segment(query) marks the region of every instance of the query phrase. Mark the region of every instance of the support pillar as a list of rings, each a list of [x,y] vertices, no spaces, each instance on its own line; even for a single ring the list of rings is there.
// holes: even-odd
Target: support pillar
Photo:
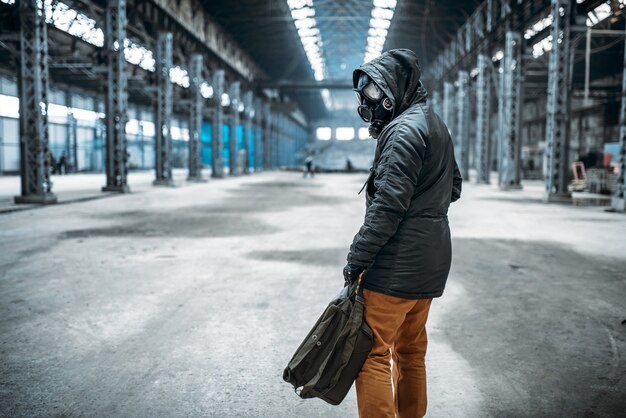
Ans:
[[[505,98],[504,100],[504,74],[502,62],[497,74],[498,80],[498,88],[497,95],[498,101],[497,124],[496,149],[496,159],[498,179],[498,185],[502,184],[503,173],[504,162],[503,164],[504,156],[504,148],[502,138],[504,138],[504,131],[505,129],[503,119]]]
[[[490,184],[490,167],[489,163],[490,159],[489,154],[490,138],[491,98],[491,79],[489,70],[490,62],[489,57],[483,54],[479,54],[477,64],[478,72],[476,86],[476,132],[475,155],[474,161],[477,174],[476,181],[477,184]]]
[[[239,175],[239,170],[238,139],[239,112],[240,98],[240,83],[237,81],[231,84],[229,91],[230,102],[232,115],[229,143],[229,157],[230,175]]]
[[[172,150],[171,131],[171,118],[173,107],[173,86],[170,80],[169,73],[173,65],[173,37],[171,33],[160,33],[157,41],[155,71],[157,82],[156,123],[155,148],[155,167],[156,175],[153,185],[173,186],[172,168],[171,161]]]
[[[189,70],[189,75],[190,85],[189,90],[190,94],[189,125],[189,157],[188,166],[189,172],[188,177],[188,181],[202,181],[201,143],[200,138],[202,119],[203,97],[201,93],[203,58],[202,54],[192,54]]]
[[[359,123],[354,126],[354,140],[360,140],[359,133],[360,127],[361,129],[361,124]],[[307,135],[307,139],[305,143],[305,145],[311,142],[314,142],[311,138],[312,135],[308,134],[310,135]]]
[[[568,160],[569,144],[570,76],[570,28],[571,4],[569,0],[551,0],[551,7],[553,19],[551,26],[552,42],[552,47],[549,58],[546,133],[546,165],[544,202],[563,201],[570,201],[571,195],[567,189]]]
[[[270,102],[263,103],[263,161],[264,169],[268,169],[272,166],[271,162],[272,140],[272,126]]]
[[[285,117],[283,113],[278,113],[272,115],[272,119],[274,123],[273,130],[272,140],[270,148],[271,152],[270,166],[279,168],[284,165],[283,160],[284,148],[285,142],[284,138],[286,125],[285,122]],[[336,136],[336,128],[333,128]]]
[[[221,103],[221,99],[224,92],[224,70],[216,70],[213,75],[213,88],[214,92],[213,96],[215,104],[215,111],[213,112],[212,131],[212,177],[217,178],[222,178],[224,175],[222,155],[223,153],[223,109]]]
[[[441,100],[440,94],[438,90],[434,90],[432,93],[431,108],[435,113],[440,114],[440,110]]]
[[[52,183],[50,177],[50,161],[48,119],[48,44],[47,29],[43,7],[38,0],[23,0],[19,2],[20,24],[20,52],[19,85],[20,111],[20,158],[21,194],[14,198],[15,203],[52,204],[57,202],[57,198],[52,192]]]
[[[78,172],[78,155],[77,132],[77,121],[73,112],[73,97],[72,93],[68,91],[65,95],[65,104],[68,109],[67,120],[67,133],[66,154],[67,160],[72,166],[71,172]],[[63,167],[68,173],[67,166]]]
[[[254,151],[255,147],[251,146],[253,135],[253,119],[254,115],[253,102],[253,96],[252,91],[246,91],[243,97],[245,121],[244,126],[244,149],[245,154],[243,171],[246,175],[250,173],[250,165],[251,159],[254,160],[252,154]]]
[[[255,143],[254,146],[255,154],[254,165],[255,171],[259,171],[263,169],[263,155],[264,131],[263,127],[264,125],[263,104],[261,98],[257,98],[254,100],[255,106],[255,134],[254,139]]]
[[[520,189],[521,167],[521,137],[520,133],[521,109],[522,45],[520,33],[508,31],[505,35],[505,47],[502,68],[503,72],[502,76],[503,88],[501,113],[502,128],[500,135],[502,164],[499,174],[499,187],[504,190]]]
[[[455,141],[454,134],[455,129],[454,122],[454,85],[449,82],[444,82],[444,94],[442,112],[442,116],[443,120],[447,126],[453,138]]]
[[[103,152],[105,152],[106,133],[105,118],[98,117],[95,122],[95,134],[93,150],[97,151],[94,157],[94,155],[88,160],[87,165],[87,169],[92,170],[103,170],[102,162]]]
[[[467,71],[461,70],[458,74],[457,103],[457,119],[456,138],[457,142],[456,153],[458,157],[457,161],[463,179],[469,180],[469,150],[470,146],[469,142],[470,138],[470,104],[469,81],[469,75]]]
[[[626,54],[624,60],[624,65],[622,81],[622,96],[621,103],[620,126],[620,137],[619,160],[619,174],[616,182],[614,194],[612,198],[612,208],[617,211],[622,212],[626,212]],[[625,53],[626,51],[626,42],[625,44]]]
[[[102,189],[103,191],[124,193],[130,191],[127,183],[128,169],[127,139],[125,130],[128,119],[127,87],[128,81],[127,66],[124,54],[124,42],[126,38],[126,28],[127,24],[126,11],[126,0],[110,0],[106,4],[105,49],[108,61],[107,78],[107,92],[105,104],[105,115],[106,135],[105,158],[106,184]]]

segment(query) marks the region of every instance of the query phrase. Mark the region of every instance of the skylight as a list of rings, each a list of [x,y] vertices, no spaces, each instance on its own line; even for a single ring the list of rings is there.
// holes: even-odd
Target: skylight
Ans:
[[[322,49],[323,44],[315,17],[315,11],[312,0],[287,0],[290,11],[306,54],[314,73],[315,80],[323,80],[326,74],[326,66],[325,61],[322,55]]]
[[[214,92],[213,87],[209,85],[206,81],[203,81],[200,86],[201,95],[206,99],[212,98]]]
[[[153,72],[155,71],[155,60],[151,51],[142,46],[131,41],[128,38],[124,40],[124,51],[125,59],[132,64],[136,65],[146,70]]]
[[[77,37],[90,44],[101,48],[104,44],[104,34],[101,28],[96,27],[96,21],[73,9],[62,1],[44,0],[43,4],[46,18],[46,22],[65,32]],[[126,38],[124,42],[124,54],[127,61],[144,69],[151,72],[155,72],[155,59],[152,51]],[[190,87],[188,72],[179,66],[173,66],[169,73],[171,82],[185,88]],[[205,99],[213,98],[213,88],[206,80],[200,84],[201,94]],[[295,12],[305,18],[310,17],[305,8]],[[15,4],[15,0],[0,0],[0,2],[11,5]]]
[[[534,24],[530,27],[525,30],[524,35],[524,39],[530,39],[538,33],[545,29],[551,25],[553,18],[551,13],[549,15],[541,19]]]
[[[619,9],[626,7],[626,0],[619,0],[616,4],[618,8],[616,11],[611,8],[611,2],[609,1],[602,3],[593,10],[588,12],[586,22],[587,27],[592,27],[610,17],[619,14]],[[550,51],[552,47],[552,36],[550,34],[532,45],[532,52],[535,59]],[[524,36],[527,40],[548,26],[552,23],[552,16],[551,14],[536,23],[531,27],[527,29]],[[577,0],[579,5],[583,0]]]
[[[188,73],[187,71],[183,69],[179,66],[173,66],[169,71],[170,81],[184,88],[189,88],[190,84]]]
[[[395,0],[374,0],[371,15],[368,33],[367,44],[363,62],[367,62],[377,57],[381,54],[385,43],[388,32],[394,13],[397,1]]]
[[[96,27],[96,21],[83,14],[76,11],[66,4],[61,2],[55,2],[54,5],[52,0],[45,0],[44,3],[46,22],[52,24],[59,29],[83,40],[86,42],[101,48],[104,44],[104,34],[102,29]]]

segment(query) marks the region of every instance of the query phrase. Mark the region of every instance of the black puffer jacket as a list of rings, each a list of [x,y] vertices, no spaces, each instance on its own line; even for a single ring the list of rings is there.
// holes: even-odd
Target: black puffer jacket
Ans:
[[[420,80],[420,70],[417,58],[411,50],[400,49],[389,51],[354,71],[353,79],[355,86],[361,72],[367,73],[394,103],[393,119],[383,130],[378,139],[372,170],[366,184],[366,210],[364,223],[354,238],[347,258],[349,263],[366,267],[364,287],[371,290],[403,298],[414,299],[440,297],[443,292],[451,264],[451,244],[447,213],[449,204],[460,197],[462,179],[454,157],[453,145],[448,129],[439,116],[430,109],[426,92]]]

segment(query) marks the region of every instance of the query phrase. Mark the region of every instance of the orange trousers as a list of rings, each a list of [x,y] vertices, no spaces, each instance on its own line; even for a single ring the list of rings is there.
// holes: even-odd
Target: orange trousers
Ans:
[[[373,331],[374,345],[356,380],[356,389],[359,418],[420,418],[425,416],[427,405],[425,358],[427,346],[427,335],[425,327],[432,299],[410,300],[391,296],[365,289],[363,293],[365,301],[365,320]]]

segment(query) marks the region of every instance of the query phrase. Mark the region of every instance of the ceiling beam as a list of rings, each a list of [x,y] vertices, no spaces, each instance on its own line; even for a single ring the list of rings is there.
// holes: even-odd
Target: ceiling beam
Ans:
[[[263,88],[277,89],[281,91],[291,91],[319,90],[323,89],[334,90],[352,90],[353,86],[351,80],[332,80],[326,79],[321,81],[310,80],[294,81],[290,80],[276,81],[269,81],[261,82],[260,85]]]

